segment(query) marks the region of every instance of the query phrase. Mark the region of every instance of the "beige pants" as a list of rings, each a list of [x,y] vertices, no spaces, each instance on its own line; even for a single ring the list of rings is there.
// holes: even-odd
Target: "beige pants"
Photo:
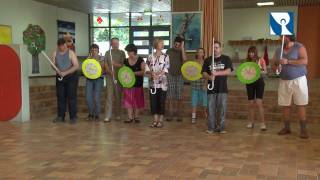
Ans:
[[[292,102],[296,105],[300,106],[307,105],[309,100],[308,93],[308,88],[306,76],[304,76],[291,80],[280,80],[279,84],[278,93],[278,102],[279,106],[291,106]]]
[[[114,115],[115,117],[119,117],[121,114],[121,106],[122,90],[121,86],[118,81],[117,85],[113,83],[112,78],[111,79],[107,77],[106,84],[107,94],[105,112],[105,117],[109,119],[111,119],[113,114],[113,109],[115,110]],[[113,100],[114,98],[114,102]]]

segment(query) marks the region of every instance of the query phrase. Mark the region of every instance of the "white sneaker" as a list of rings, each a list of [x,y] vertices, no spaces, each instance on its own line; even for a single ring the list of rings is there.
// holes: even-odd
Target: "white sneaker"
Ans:
[[[213,134],[215,132],[211,130],[206,130],[206,133],[211,134]]]
[[[193,123],[191,124],[195,124],[196,122],[196,118],[192,118],[191,122]]]
[[[254,123],[248,123],[246,126],[246,128],[250,129],[254,128]]]
[[[260,126],[261,131],[266,131],[267,129],[267,128],[265,123],[261,123]]]
[[[228,132],[224,130],[223,130],[219,132],[221,133],[219,134],[226,134]]]
[[[104,122],[109,123],[107,122],[111,122],[112,121],[108,118],[106,118],[105,117]]]

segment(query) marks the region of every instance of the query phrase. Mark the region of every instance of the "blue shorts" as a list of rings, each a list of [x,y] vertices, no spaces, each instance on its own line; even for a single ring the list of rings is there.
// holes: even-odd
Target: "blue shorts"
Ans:
[[[206,90],[202,90],[192,89],[191,94],[191,101],[192,107],[197,107],[198,105],[202,105],[203,107],[207,107],[207,94]]]

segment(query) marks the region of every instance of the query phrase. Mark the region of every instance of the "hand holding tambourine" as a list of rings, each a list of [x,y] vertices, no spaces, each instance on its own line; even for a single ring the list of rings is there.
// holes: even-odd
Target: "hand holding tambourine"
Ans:
[[[102,73],[102,68],[100,64],[97,60],[93,59],[86,59],[82,64],[82,71],[86,78],[87,77],[89,79],[96,79],[100,77],[101,77]]]
[[[202,79],[202,73],[201,75],[202,68],[201,64],[197,63],[199,62],[192,61],[188,61],[182,65],[181,70],[182,74],[184,78],[190,81],[195,81],[200,79],[201,77]]]
[[[253,83],[259,79],[261,74],[261,70],[258,64],[254,62],[245,62],[247,63],[242,63],[238,68],[236,72],[237,77],[241,83],[245,84],[249,84]]]
[[[118,74],[118,79],[121,85],[125,88],[129,88],[133,87],[136,81],[135,73],[130,68],[126,66],[124,66],[120,68]]]

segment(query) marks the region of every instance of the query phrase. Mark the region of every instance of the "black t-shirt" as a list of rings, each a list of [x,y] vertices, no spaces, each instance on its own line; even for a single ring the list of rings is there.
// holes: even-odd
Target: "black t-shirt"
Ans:
[[[212,90],[208,90],[207,92],[208,94],[219,93],[228,93],[227,82],[227,76],[216,76],[214,82],[214,89]],[[231,60],[228,56],[222,55],[219,57],[214,59],[214,69],[215,71],[219,71],[229,69],[233,72],[233,68]],[[205,60],[202,68],[202,72],[205,72],[211,75],[212,67],[212,56],[211,56],[206,59]],[[209,84],[211,84],[211,81],[208,81]]]
[[[142,69],[141,70],[141,65],[144,61],[143,58],[139,57],[138,56],[137,62],[133,65],[131,66],[129,63],[128,59],[125,59],[124,64],[126,66],[130,68],[130,70],[131,68],[133,72],[141,71]],[[136,77],[136,81],[133,87],[142,87],[143,85],[143,76],[137,76],[136,74],[135,79]]]

